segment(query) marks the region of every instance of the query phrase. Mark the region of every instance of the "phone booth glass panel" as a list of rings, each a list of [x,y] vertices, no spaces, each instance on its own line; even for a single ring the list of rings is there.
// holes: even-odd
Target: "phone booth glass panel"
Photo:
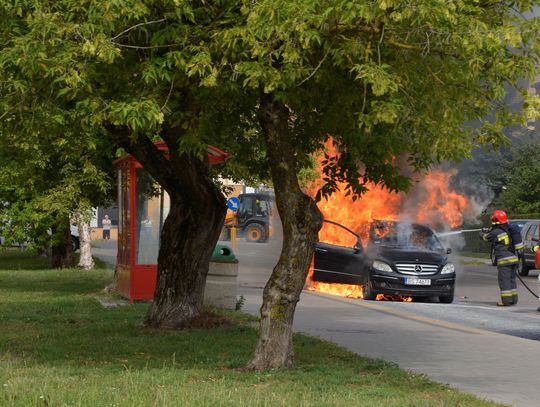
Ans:
[[[135,259],[137,264],[157,264],[158,253],[159,249],[159,238],[161,230],[160,223],[161,216],[160,215],[162,195],[160,187],[143,168],[137,168],[135,172],[136,192],[136,213],[135,220],[136,230]]]

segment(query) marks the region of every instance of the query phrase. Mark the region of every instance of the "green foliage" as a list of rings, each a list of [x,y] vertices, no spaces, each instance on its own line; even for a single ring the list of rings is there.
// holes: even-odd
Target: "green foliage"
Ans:
[[[540,142],[528,142],[512,150],[511,158],[506,161],[503,168],[505,179],[505,187],[498,200],[497,204],[508,213],[533,215],[540,212],[540,185],[539,181],[540,167]]]
[[[34,103],[31,108],[36,110],[22,110],[10,115],[8,119],[0,125],[0,158],[4,164],[0,177],[0,199],[4,204],[1,209],[1,218],[11,222],[4,224],[3,233],[8,242],[30,240],[39,246],[46,245],[49,236],[44,232],[57,222],[66,223],[74,212],[83,211],[104,201],[111,192],[113,183],[111,160],[113,150],[94,132],[82,130],[72,113],[50,103]]]
[[[86,207],[106,195],[110,161],[118,147],[137,152],[154,178],[176,192],[183,189],[170,166],[149,145],[160,138],[167,142],[172,163],[192,163],[199,179],[207,180],[207,165],[194,159],[203,158],[210,143],[232,154],[234,158],[211,174],[238,179],[263,180],[268,178],[267,153],[258,122],[261,98],[279,102],[289,122],[273,121],[293,147],[297,168],[309,177],[313,162],[310,158],[331,135],[339,151],[338,157],[327,156],[319,198],[335,191],[341,181],[347,184],[347,193],[359,196],[369,183],[383,184],[391,190],[406,190],[410,185],[410,175],[445,160],[455,160],[469,155],[473,145],[499,146],[507,141],[502,129],[538,117],[539,99],[524,92],[524,109],[516,114],[505,107],[504,98],[507,87],[518,87],[536,76],[540,50],[538,18],[524,19],[523,15],[540,1],[412,0],[353,1],[349,0],[218,0],[213,2],[177,0],[120,0],[110,1],[42,0],[0,1],[0,159],[8,164],[0,179],[0,202],[21,213],[19,231],[34,221],[41,225],[62,221],[83,202]],[[98,356],[75,356],[77,366],[103,357],[102,346]],[[311,404],[301,397],[277,404]],[[418,404],[419,400],[391,400],[395,405]],[[137,334],[133,324],[126,325],[126,332]],[[62,346],[68,355],[81,350]],[[237,353],[232,364],[244,363]],[[108,336],[115,344],[128,342]],[[317,403],[329,404],[318,394]],[[162,349],[153,342],[149,349]],[[110,325],[118,333],[118,322]]]
[[[241,310],[245,303],[245,297],[241,295],[241,296],[238,297],[235,306],[235,310],[237,310],[237,311]]]
[[[513,7],[523,7],[520,12],[526,12],[535,2],[521,2],[516,4],[449,1],[415,2],[415,6],[399,1],[352,2],[344,0],[321,3],[310,0],[290,1],[265,0],[254,3],[244,3],[241,10],[245,21],[220,33],[222,42],[232,55],[240,55],[234,66],[234,73],[245,88],[272,93],[290,108],[289,129],[295,141],[296,155],[301,165],[308,162],[302,156],[313,152],[331,134],[341,154],[334,159],[327,160],[324,172],[326,179],[318,197],[336,190],[338,180],[346,182],[351,193],[363,193],[367,182],[382,183],[392,190],[408,189],[410,171],[422,171],[439,162],[467,157],[472,147],[483,144],[497,146],[507,142],[503,129],[512,124],[526,125],[526,120],[538,116],[538,97],[524,94],[524,110],[516,114],[508,112],[503,102],[506,86],[520,86],[520,79],[533,79],[538,61],[538,19],[525,20]],[[480,122],[478,127],[466,127],[465,122]],[[407,160],[395,160],[404,155]]]
[[[271,93],[290,110],[288,128],[299,170],[309,174],[314,165],[310,157],[331,134],[340,154],[327,159],[319,197],[332,193],[340,182],[346,182],[349,194],[361,194],[369,182],[383,184],[391,190],[405,190],[410,186],[410,173],[427,169],[435,163],[468,157],[472,148],[479,145],[498,146],[508,142],[502,130],[538,117],[540,98],[523,90],[523,110],[511,113],[504,104],[505,88],[521,88],[525,80],[534,78],[539,60],[539,20],[522,18],[539,1],[491,2],[452,0],[409,1],[285,0],[190,2],[173,0],[61,1],[34,0],[25,2],[0,1],[0,133],[5,157],[19,157],[0,180],[1,199],[10,202],[40,195],[40,206],[52,205],[53,197],[67,196],[80,187],[79,198],[88,203],[103,193],[109,172],[105,163],[122,143],[110,135],[110,126],[128,129],[131,144],[166,137],[173,154],[187,153],[202,158],[209,143],[234,155],[226,165],[212,169],[212,175],[253,182],[268,180],[266,150],[257,119],[260,92]],[[88,169],[84,189],[67,175],[69,168],[78,168],[81,154]],[[59,176],[38,178],[37,173]]]
[[[540,219],[540,212],[535,212],[537,213],[508,213],[509,219]]]

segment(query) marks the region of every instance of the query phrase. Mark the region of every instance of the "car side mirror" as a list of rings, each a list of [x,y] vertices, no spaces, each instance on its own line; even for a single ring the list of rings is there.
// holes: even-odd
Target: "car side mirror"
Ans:
[[[447,254],[451,254],[452,253],[452,249],[451,248],[447,248],[446,252]]]
[[[355,244],[354,249],[354,253],[357,254],[361,252],[362,250],[362,244],[360,240],[361,239],[358,239]]]

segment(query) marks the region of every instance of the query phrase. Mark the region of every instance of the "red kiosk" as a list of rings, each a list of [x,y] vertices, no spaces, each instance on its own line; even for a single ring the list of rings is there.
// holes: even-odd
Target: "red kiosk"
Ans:
[[[118,206],[118,240],[117,263],[116,267],[118,291],[124,297],[130,300],[149,300],[153,299],[157,278],[157,262],[161,230],[170,208],[169,196],[143,168],[141,164],[131,155],[127,155],[113,162],[117,168]],[[209,145],[208,150],[208,158],[211,165],[222,163],[229,158],[229,154]],[[165,142],[158,142],[157,147],[166,154],[168,150]]]

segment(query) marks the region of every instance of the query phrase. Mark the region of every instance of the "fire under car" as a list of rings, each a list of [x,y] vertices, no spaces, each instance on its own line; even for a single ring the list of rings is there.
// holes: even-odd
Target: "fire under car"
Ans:
[[[374,300],[378,294],[397,296],[432,298],[437,296],[441,303],[453,303],[454,291],[456,277],[454,266],[448,259],[451,249],[446,249],[431,229],[424,225],[413,223],[389,221],[375,221],[370,225],[368,247],[364,249],[359,235],[350,229],[331,221],[325,220],[325,227],[331,225],[336,231],[321,237],[319,242],[315,245],[313,280],[318,282],[363,285],[363,299]]]

